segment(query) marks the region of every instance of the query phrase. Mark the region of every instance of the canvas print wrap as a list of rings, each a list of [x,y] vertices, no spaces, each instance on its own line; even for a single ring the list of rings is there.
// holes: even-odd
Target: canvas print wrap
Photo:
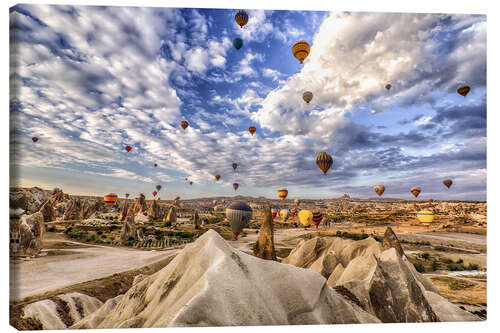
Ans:
[[[12,6],[10,13],[10,324],[19,330],[196,326],[228,326],[483,321],[487,316],[486,283],[486,16],[470,14],[380,13],[358,12],[33,5]]]

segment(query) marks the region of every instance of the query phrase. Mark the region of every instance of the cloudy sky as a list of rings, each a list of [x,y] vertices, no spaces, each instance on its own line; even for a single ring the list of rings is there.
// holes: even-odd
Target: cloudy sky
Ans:
[[[375,196],[372,186],[379,183],[386,185],[385,197],[412,199],[409,189],[417,185],[423,190],[418,198],[486,200],[486,17],[481,15],[408,14],[248,10],[250,20],[242,30],[234,21],[235,10],[17,5],[10,10],[11,47],[10,144],[11,185],[57,187],[73,194],[101,195],[111,191],[123,196],[127,191],[133,197],[142,192],[150,198],[155,185],[162,184],[161,196],[168,199],[176,193],[184,198],[235,194],[231,183],[240,183],[236,194],[277,198],[276,189],[287,186],[290,198],[330,198],[345,194],[365,198]],[[302,66],[291,54],[293,42],[302,39],[311,43],[311,53]],[[321,150],[333,155],[333,164],[326,178],[314,162]],[[465,99],[455,92],[462,83],[472,87]],[[231,44],[235,37],[243,38],[244,46],[238,51]],[[301,99],[307,89],[315,94],[309,105]],[[449,190],[441,182],[450,177],[455,183]],[[180,126],[181,120],[187,120],[191,126],[184,131]],[[253,137],[247,130],[251,124],[258,129]],[[388,82],[393,86],[389,92],[383,88]],[[133,151],[126,153],[125,145],[132,145]],[[220,182],[215,182],[214,174],[222,175]],[[231,166],[233,162],[239,165],[235,173]],[[192,187],[185,182],[185,177],[194,182]]]

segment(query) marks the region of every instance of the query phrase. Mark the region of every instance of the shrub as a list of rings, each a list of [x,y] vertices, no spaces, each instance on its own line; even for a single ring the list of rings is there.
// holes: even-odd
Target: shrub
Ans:
[[[436,246],[435,245],[434,250],[439,251],[445,251],[446,249],[446,247],[442,246]]]
[[[132,246],[134,245],[134,241],[129,239],[129,240],[126,241],[122,244],[125,246]]]
[[[467,267],[467,270],[478,270],[479,268],[480,267],[476,264],[474,264],[470,263]]]
[[[426,260],[430,258],[430,254],[425,252],[423,253],[421,253],[420,256],[421,257]]]
[[[460,259],[455,262],[458,264],[463,264],[463,259],[460,258]]]
[[[439,262],[435,261],[432,263],[432,270],[435,271],[439,269],[440,267],[440,266]]]
[[[103,232],[101,231],[97,231],[97,235],[102,235]]]
[[[415,263],[414,266],[417,271],[421,273],[425,272],[425,268],[423,264],[419,263]]]
[[[463,265],[457,264],[447,264],[447,269],[450,271],[460,271],[465,270],[465,267]]]

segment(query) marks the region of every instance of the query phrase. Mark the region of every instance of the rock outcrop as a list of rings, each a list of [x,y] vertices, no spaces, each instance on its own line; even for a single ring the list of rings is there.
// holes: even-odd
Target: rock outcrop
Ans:
[[[25,210],[27,214],[32,214],[38,212],[43,203],[52,195],[52,191],[47,191],[37,187],[33,187],[31,188],[10,188],[9,203],[10,208],[15,209],[19,208]]]
[[[128,200],[125,200],[123,203],[122,209],[119,216],[118,220],[121,222],[125,221],[126,218],[129,212],[129,204]]]
[[[147,216],[154,220],[159,219],[161,216],[160,207],[157,201],[158,200],[151,200],[151,203],[149,208],[146,213]]]
[[[133,239],[135,240],[137,236],[136,232],[136,228],[133,214],[128,214],[122,226],[121,232],[120,235],[120,240],[122,243],[129,240]]]
[[[165,219],[165,222],[166,226],[172,226],[176,224],[177,218],[177,210],[175,206],[171,206]]]
[[[145,196],[141,193],[137,199],[135,200],[134,205],[132,209],[133,212],[136,216],[145,212],[146,212],[146,205]]]
[[[274,244],[273,223],[272,215],[270,206],[266,206],[264,213],[264,217],[259,233],[259,237],[255,245],[254,252],[253,252],[255,256],[263,259],[272,260],[277,260],[276,255]]]
[[[33,320],[41,323],[41,329],[47,330],[66,329],[72,325],[93,313],[101,307],[102,302],[96,298],[76,292],[60,295],[26,305],[23,310],[24,314],[22,320]]]
[[[74,329],[89,329],[98,326],[104,319],[116,306],[120,302],[124,295],[119,295],[115,297],[110,299],[109,299],[100,307],[95,311],[88,316],[85,317],[69,328]]]
[[[74,199],[71,199],[66,210],[63,215],[62,218],[63,221],[73,220],[77,220],[82,219],[82,204],[81,200],[77,198],[72,198]]]
[[[193,216],[192,214],[191,222],[193,225],[195,229],[199,229],[200,225],[200,221],[199,217],[198,212],[199,211],[195,210]]]
[[[362,308],[374,315],[383,322],[427,322],[446,321],[451,318],[455,320],[464,321],[479,320],[474,316],[459,308],[441,297],[432,282],[417,271],[404,254],[402,248],[392,230],[387,230],[385,239],[382,245],[370,237],[360,241],[344,240],[338,237],[330,238],[316,238],[301,241],[297,246],[283,262],[314,270],[318,272],[328,279],[327,284],[335,288],[341,288],[350,294]],[[444,310],[438,310],[442,306]]]
[[[63,197],[63,191],[59,191],[54,194],[47,200],[43,203],[39,211],[44,217],[44,221],[46,222],[55,221],[57,216],[56,212],[55,207],[56,204],[62,201]]]
[[[30,215],[23,215],[17,220],[11,220],[10,225],[11,243],[14,238],[16,246],[11,248],[11,255],[18,256],[29,256],[39,254],[42,248],[42,242],[45,231],[44,218],[42,213],[38,212]]]
[[[209,230],[195,242],[186,246],[166,267],[132,286],[118,303],[97,326],[89,325],[84,327],[91,328],[134,328],[180,326],[232,326],[310,324],[359,323],[380,322],[377,318],[362,309],[342,294],[326,285],[326,279],[313,271],[258,258],[244,253],[232,247],[215,231]]]

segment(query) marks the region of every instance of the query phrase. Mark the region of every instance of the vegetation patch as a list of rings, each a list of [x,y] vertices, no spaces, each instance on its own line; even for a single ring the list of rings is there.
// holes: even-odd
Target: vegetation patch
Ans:
[[[461,290],[473,287],[477,285],[478,284],[462,279],[457,279],[449,277],[439,276],[435,276],[430,278],[434,281],[439,281],[447,283],[449,288],[452,290]]]

